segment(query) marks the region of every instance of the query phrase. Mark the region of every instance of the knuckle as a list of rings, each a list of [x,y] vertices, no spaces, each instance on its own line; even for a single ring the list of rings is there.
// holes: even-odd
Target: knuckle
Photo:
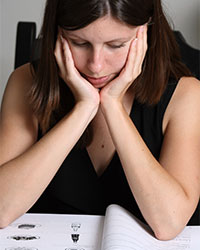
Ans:
[[[67,82],[72,83],[73,81],[73,75],[69,73],[71,72],[66,72],[65,74],[65,78]]]
[[[58,53],[55,49],[54,51],[54,55],[57,59],[58,55]]]
[[[138,68],[137,76],[139,76],[142,72],[141,66],[139,70]]]
[[[132,74],[125,74],[125,80],[128,84],[129,83],[133,81],[133,77]]]
[[[65,57],[65,63],[68,64],[70,63],[70,58],[67,54]]]

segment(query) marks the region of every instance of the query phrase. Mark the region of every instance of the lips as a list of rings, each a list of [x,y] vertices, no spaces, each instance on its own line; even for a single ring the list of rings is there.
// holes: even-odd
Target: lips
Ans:
[[[103,86],[104,84],[108,82],[109,78],[109,76],[105,76],[98,78],[91,77],[86,75],[83,76],[91,83],[91,84],[97,88],[99,88]]]

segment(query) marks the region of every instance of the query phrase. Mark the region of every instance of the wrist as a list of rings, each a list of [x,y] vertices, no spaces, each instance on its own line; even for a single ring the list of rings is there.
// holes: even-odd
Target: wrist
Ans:
[[[103,114],[107,115],[105,114],[112,114],[116,112],[121,111],[125,108],[124,107],[121,100],[116,98],[107,98],[103,100],[101,100],[101,109],[103,113]]]
[[[80,110],[81,114],[84,115],[88,115],[88,118],[89,116],[91,120],[92,120],[94,116],[95,116],[97,112],[99,107],[99,103],[97,102],[81,101],[80,101],[76,103],[74,107],[75,110]]]

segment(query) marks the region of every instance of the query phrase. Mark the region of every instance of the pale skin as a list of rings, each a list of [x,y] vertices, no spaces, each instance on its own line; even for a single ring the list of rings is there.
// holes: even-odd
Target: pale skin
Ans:
[[[26,98],[26,94],[32,80],[28,65],[22,66],[11,75],[5,93],[2,105],[0,127],[0,227],[5,227],[19,216],[26,212],[35,202],[50,182],[63,161],[91,121],[94,128],[95,134],[93,141],[87,149],[96,171],[100,175],[105,169],[116,149],[119,156],[129,184],[144,217],[154,232],[157,238],[166,240],[174,237],[184,228],[195,209],[200,195],[200,128],[200,90],[199,81],[193,78],[181,78],[164,115],[163,122],[164,141],[159,161],[155,159],[145,144],[129,117],[130,110],[134,99],[134,94],[131,90],[131,84],[140,73],[142,64],[147,48],[147,26],[139,27],[128,27],[107,16],[82,29],[70,33],[62,32],[58,37],[55,50],[55,56],[60,69],[60,74],[72,90],[76,100],[76,104],[72,111],[67,115],[39,141],[37,141],[38,123],[37,119],[33,114]],[[114,49],[110,46],[122,44],[122,39],[126,38],[124,47]],[[89,77],[96,78],[107,76],[105,82],[101,83]],[[74,45],[74,38],[77,42],[78,35],[78,43],[86,42],[86,46]],[[115,65],[110,61],[114,54],[118,56],[112,60],[121,62]],[[117,30],[123,30],[125,37],[121,37]],[[104,31],[105,27],[110,29],[110,36]],[[115,44],[109,41],[116,39]]]

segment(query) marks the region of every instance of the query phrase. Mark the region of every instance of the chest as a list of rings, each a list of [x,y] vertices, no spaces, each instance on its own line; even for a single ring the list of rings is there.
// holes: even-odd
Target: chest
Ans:
[[[112,137],[110,133],[109,126],[106,122],[106,121],[100,109],[98,112],[91,125],[93,130],[93,139],[91,144],[87,147],[87,151],[94,168],[98,176],[102,175],[102,174],[106,169],[110,163],[116,151],[116,148],[113,142]],[[130,114],[133,102],[133,95],[129,95],[127,94],[124,99],[124,107],[127,113]]]
[[[105,170],[111,161],[113,156],[115,152],[115,146],[113,142],[107,125],[103,118],[101,121],[96,124],[93,123],[93,128],[92,128],[94,132],[92,143],[87,147],[87,151],[93,166],[98,176],[100,176]]]

